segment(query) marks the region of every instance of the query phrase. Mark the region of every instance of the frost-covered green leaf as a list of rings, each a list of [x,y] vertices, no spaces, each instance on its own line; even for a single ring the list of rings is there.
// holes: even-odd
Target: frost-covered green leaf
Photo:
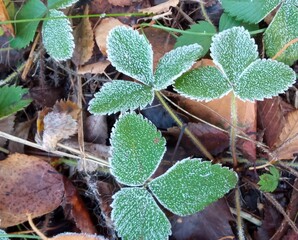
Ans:
[[[150,87],[136,83],[122,80],[114,80],[114,81],[104,84],[100,91],[101,92],[96,93],[93,99],[90,101],[88,110],[93,114],[110,114],[115,113],[119,111],[124,112],[122,111],[133,110],[139,107],[143,108],[147,105],[152,103],[154,96],[153,90]]]
[[[171,225],[169,221],[165,215],[161,210],[147,190],[142,188],[123,188],[113,196],[113,201],[112,205],[113,209],[111,215],[113,221],[116,227],[119,237],[128,240],[132,239],[153,240],[159,240],[168,239],[168,237],[171,233]]]
[[[152,86],[153,82],[153,52],[151,46],[143,35],[140,35],[137,31],[123,26],[119,26],[112,29],[109,33],[107,40],[107,48],[108,58],[113,66],[119,71],[137,80],[142,82],[147,85]]]
[[[74,48],[74,39],[72,33],[72,29],[70,23],[68,19],[52,19],[44,21],[42,29],[42,38],[44,46],[48,54],[54,59],[60,61],[66,60],[72,57],[73,52]],[[63,12],[53,9],[49,11],[47,17],[50,18],[57,17],[61,17],[65,16]]]
[[[79,0],[48,0],[47,2],[49,10],[50,9],[63,9],[68,7],[77,2]]]
[[[6,232],[4,230],[0,229],[0,240],[8,240],[10,239],[4,236],[1,236],[6,234]]]
[[[258,183],[260,186],[260,190],[267,192],[273,192],[277,188],[279,181],[279,171],[274,167],[270,167],[270,174],[265,173],[260,176],[260,180]]]
[[[219,98],[228,93],[232,89],[227,79],[225,79],[220,71],[216,68],[207,66],[208,67],[204,67],[192,70],[186,73],[179,78],[175,82],[175,90],[182,95],[189,98],[199,100],[204,100],[208,101],[217,98]]]
[[[237,177],[236,173],[218,164],[213,165],[209,162],[201,162],[200,159],[184,159],[173,166],[164,174],[158,177],[149,183],[149,188],[157,199],[163,206],[179,216],[183,216],[192,214],[203,209],[210,204],[222,197],[236,185],[237,181]]]
[[[259,28],[258,24],[252,24],[246,23],[238,20],[237,21],[235,17],[231,16],[224,12],[221,16],[220,18],[219,25],[219,30],[220,32],[227,29],[237,26],[243,26],[246,30],[250,31],[253,31],[259,29]]]
[[[134,186],[143,185],[148,178],[152,175],[157,168],[163,156],[166,149],[165,146],[165,140],[153,124],[139,115],[133,113],[131,114],[127,114],[121,117],[116,123],[111,136],[111,143],[112,149],[110,161],[111,173],[116,177],[117,181],[126,185]]]
[[[281,0],[221,0],[223,9],[232,16],[236,17],[237,20],[242,20],[246,22],[253,23],[258,23],[264,18],[279,4]]]
[[[197,23],[192,25],[186,32],[192,32],[205,34],[207,35],[194,35],[186,33],[185,33],[178,37],[175,46],[175,48],[196,43],[202,46],[203,48],[201,55],[202,56],[206,55],[206,54],[209,50],[212,36],[216,33],[216,29],[213,25],[206,21],[200,21]]]
[[[29,21],[31,22],[16,23],[15,26],[15,31],[16,37],[11,39],[10,44],[11,48],[16,48],[18,49],[26,47],[33,39],[35,35],[36,30],[39,23],[39,21]],[[16,20],[27,19],[31,19],[40,18],[44,16],[47,10],[45,5],[39,0],[28,0],[16,15]]]
[[[28,90],[20,87],[10,86],[11,87],[5,86],[0,88],[0,119],[1,119],[10,115],[26,107],[32,101],[28,99],[26,100],[22,100],[23,95],[29,92],[28,91]]]
[[[279,94],[287,90],[289,86],[295,83],[296,77],[295,72],[291,68],[284,64],[280,62],[274,60],[268,59],[269,60],[261,59],[263,60],[258,59],[249,66],[241,75],[238,83],[235,87],[234,91],[241,99],[246,100],[254,101],[255,100],[262,100],[265,98],[270,98]]]
[[[191,68],[197,58],[198,59],[202,54],[202,47],[197,44],[193,44],[187,46],[179,47],[165,54],[160,60],[157,66],[154,76],[154,90],[161,90],[172,84],[176,78],[180,76],[185,72]]]
[[[220,69],[227,78],[233,84],[237,83],[238,79],[240,75],[248,65],[258,58],[257,46],[255,43],[254,39],[250,38],[249,32],[242,27],[234,27],[224,31],[216,35],[212,39],[213,41],[211,45],[211,54],[213,61]]]
[[[267,29],[265,33],[265,38],[264,36],[266,50],[266,54],[271,57],[275,56],[276,53],[280,50],[290,41],[298,37],[298,5],[297,0],[286,0],[282,5],[271,23]],[[298,60],[298,42],[292,45],[283,52],[276,60],[281,61],[288,65],[293,65],[294,61]]]
[[[295,82],[295,74],[293,70],[284,64],[273,60],[262,60],[258,59],[257,47],[254,42],[249,36],[249,32],[242,27],[234,27],[218,34],[213,37],[213,42],[211,45],[211,55],[216,67],[208,67],[196,69],[185,74],[176,80],[175,89],[184,96],[199,100],[211,100],[222,96],[232,90],[240,99],[253,101],[271,97],[283,92]]]

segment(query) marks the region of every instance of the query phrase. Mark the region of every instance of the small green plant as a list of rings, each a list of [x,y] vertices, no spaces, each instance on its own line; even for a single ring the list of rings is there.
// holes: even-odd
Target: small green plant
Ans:
[[[28,91],[28,90],[20,87],[10,86],[5,86],[0,88],[0,120],[24,108],[28,105],[30,104],[31,100],[22,100],[23,95],[29,92]]]
[[[49,20],[45,20],[42,25],[42,38],[44,46],[49,55],[56,60],[66,60],[72,57],[74,46],[74,40],[69,20],[65,18],[65,13],[56,9],[63,9],[70,6],[79,0],[51,0],[47,1],[47,6],[39,0],[28,0],[16,15],[16,20],[32,19],[32,22],[17,22],[15,30],[17,36],[9,41],[12,48],[22,48],[27,46],[33,39],[40,21],[36,21],[35,19],[45,17]]]
[[[167,239],[171,232],[171,226],[169,221],[156,202],[157,201],[164,207],[176,214],[182,216],[189,215],[201,210],[208,205],[221,197],[236,185],[237,181],[237,175],[232,171],[218,164],[212,165],[209,161],[203,162],[199,159],[185,159],[178,162],[165,173],[153,180],[150,178],[157,168],[161,161],[166,150],[165,143],[166,142],[154,125],[141,116],[134,113],[122,115],[116,123],[111,136],[111,142],[112,148],[110,161],[111,173],[115,176],[116,180],[126,186],[119,191],[113,196],[112,211],[112,219],[114,222],[120,238],[127,239]]]
[[[278,52],[281,49],[288,43],[293,40],[298,38],[298,30],[297,26],[298,12],[298,0],[266,0],[262,1],[258,0],[246,0],[242,1],[226,0],[222,0],[222,5],[225,11],[231,16],[236,17],[237,20],[241,20],[250,23],[258,23],[266,17],[269,13],[280,5],[280,6],[275,16],[269,26],[266,30],[264,36],[264,41],[267,55],[271,57],[275,56]],[[297,41],[288,48],[276,59],[286,64],[291,65],[298,59],[298,44]]]
[[[279,173],[278,169],[277,169],[274,167],[270,167],[269,169],[270,173],[265,173],[260,176],[260,180],[258,183],[260,186],[260,190],[267,192],[273,192],[277,188],[279,181],[280,174]]]

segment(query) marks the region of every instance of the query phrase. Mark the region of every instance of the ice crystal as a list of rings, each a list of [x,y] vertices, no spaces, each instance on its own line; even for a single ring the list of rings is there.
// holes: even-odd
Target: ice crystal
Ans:
[[[74,46],[74,39],[72,33],[72,29],[69,20],[65,19],[51,19],[45,21],[42,28],[42,33],[43,43],[46,50],[50,56],[56,60],[66,60],[72,57]],[[53,9],[49,11],[48,18],[62,17],[66,17],[63,12]]]
[[[136,83],[122,80],[115,80],[111,82],[104,84],[100,92],[95,94],[95,98],[90,101],[88,110],[94,114],[109,114],[114,113],[119,111],[123,111],[132,110],[139,107],[142,108],[149,104],[153,101],[154,95],[152,90],[150,87]]]
[[[140,35],[138,32],[123,26],[119,26],[112,29],[109,33],[107,40],[107,49],[108,57],[114,67],[119,71],[127,75],[140,81],[149,86],[151,86],[153,82],[153,53],[151,45],[147,41],[144,36]]]
[[[158,177],[149,183],[149,188],[160,203],[172,212],[180,216],[189,215],[201,210],[213,202],[224,196],[231,188],[235,187],[237,180],[237,175],[232,171],[218,164],[213,165],[209,162],[203,162],[199,159],[184,159],[173,166],[164,174]]]
[[[157,240],[168,239],[168,237],[171,233],[171,225],[164,213],[163,213],[147,190],[142,188],[123,188],[113,196],[113,201],[112,205],[113,209],[111,215],[113,221],[114,221],[119,237],[122,237],[122,239],[134,239],[153,240]]]
[[[154,172],[157,168],[163,156],[166,149],[165,146],[165,140],[157,130],[154,125],[140,115],[132,114],[124,114],[116,123],[111,136],[111,143],[112,149],[110,161],[111,169],[111,173],[116,177],[117,181],[127,185],[134,186],[142,185]]]
[[[199,58],[203,50],[201,46],[197,44],[193,44],[187,46],[179,47],[165,54],[160,60],[157,66],[154,76],[154,87],[157,91],[165,88],[173,83],[175,79],[182,75],[185,72],[190,69],[193,64],[194,64],[195,60]]]

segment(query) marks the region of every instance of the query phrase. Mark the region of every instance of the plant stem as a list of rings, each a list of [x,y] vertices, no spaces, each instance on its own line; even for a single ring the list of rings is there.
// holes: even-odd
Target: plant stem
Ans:
[[[41,237],[37,236],[30,235],[20,234],[0,234],[0,240],[2,237],[13,238],[18,238],[33,239],[41,239]]]
[[[240,196],[240,192],[239,187],[236,187],[235,192],[235,201],[236,209],[237,223],[238,239],[241,240],[245,240],[244,233],[243,234],[243,229],[241,215],[241,211]]]
[[[207,158],[213,161],[214,159],[213,157],[203,145],[192,133],[186,126],[185,128],[185,132],[188,136],[193,142]],[[155,94],[165,109],[171,116],[181,129],[183,127],[183,123],[176,115],[166,102],[160,93],[161,92],[155,91]]]
[[[233,164],[234,170],[237,166],[237,162],[236,149],[237,131],[237,125],[238,121],[237,116],[237,105],[236,98],[235,94],[232,94],[231,99],[231,118],[230,137],[230,148],[232,155],[233,160]]]
[[[201,1],[199,1],[199,2],[201,9],[202,14],[207,22],[208,22],[215,27],[211,20],[210,19],[206,11],[204,3]]]
[[[63,19],[68,18],[68,19],[87,18],[95,18],[114,17],[135,17],[150,16],[150,14],[137,12],[138,13],[110,13],[92,14],[87,14],[77,15],[71,16],[73,15],[68,16],[54,17],[35,18],[29,19],[8,20],[4,21],[0,21],[0,25],[4,24],[15,23],[33,22],[37,21],[41,21],[59,19]]]

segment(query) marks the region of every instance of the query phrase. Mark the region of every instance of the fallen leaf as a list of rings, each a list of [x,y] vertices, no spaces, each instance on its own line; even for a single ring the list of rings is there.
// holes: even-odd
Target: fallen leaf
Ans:
[[[148,13],[148,14],[152,13],[154,14],[158,14],[169,11],[170,7],[176,7],[178,5],[179,1],[180,0],[169,0],[153,7],[146,8],[140,9],[137,11],[144,13]]]
[[[55,150],[57,143],[63,139],[67,139],[71,136],[77,133],[78,127],[77,121],[78,115],[80,111],[79,107],[74,103],[68,100],[69,101],[64,101],[56,102],[51,112],[45,111],[47,113],[40,113],[37,122],[37,128],[38,130],[36,136],[35,134],[35,139],[37,143],[43,146],[46,151],[51,151]]]
[[[79,67],[78,72],[78,74],[84,74],[88,73],[95,74],[103,74],[105,70],[110,64],[111,63],[107,60],[102,61],[98,62],[91,64],[90,64],[83,66]]]
[[[278,138],[285,124],[286,120],[285,115],[294,110],[293,106],[285,102],[279,97],[275,97],[271,99],[266,99],[257,103],[258,121],[258,127],[264,131],[264,141],[270,149],[272,149]]]
[[[10,18],[8,12],[4,3],[3,0],[0,0],[0,21],[6,21],[10,20]],[[0,26],[6,34],[8,36],[16,37],[15,36],[15,34],[13,26],[11,23],[7,23],[9,24],[3,24]]]
[[[175,97],[178,101],[178,105],[188,112],[214,125],[222,128],[228,130],[230,126],[231,110],[230,106],[231,104],[231,92],[229,94],[219,99],[216,99],[208,102],[196,101],[185,98],[178,95]],[[256,103],[248,102],[241,101],[240,99],[236,99],[237,108],[238,112],[237,114],[238,120],[238,128],[239,128],[246,133],[256,133]],[[239,142],[244,146],[239,146],[245,156],[250,158],[253,161],[256,157],[256,148],[254,143],[247,141],[243,141]],[[256,137],[253,134],[249,136],[253,139]]]
[[[33,218],[38,217],[53,211],[61,204],[64,193],[63,177],[52,167],[46,162],[36,157],[23,154],[10,154],[8,158],[0,162],[0,228],[5,228],[19,224],[23,222],[27,221],[27,213],[31,214]]]
[[[236,222],[230,211],[226,200],[223,198],[208,206],[203,210],[193,215],[184,217],[174,216],[170,218],[172,226],[172,238],[181,240],[196,239],[225,239],[226,236],[233,237],[229,239],[235,239],[235,236],[231,227],[231,223]]]
[[[152,49],[154,53],[153,56],[153,62],[154,68],[157,66],[158,62],[163,55],[168,52],[172,50],[176,41],[174,37],[167,32],[160,29],[150,28],[145,28],[143,30],[146,37],[152,46]]]
[[[121,6],[119,7],[129,6],[131,5],[133,0],[108,0],[109,3],[115,6]]]
[[[279,136],[277,141],[274,146],[275,150],[274,149],[273,153],[277,160],[284,159],[292,159],[294,153],[298,153],[298,148],[297,150],[298,142],[298,110],[294,110],[296,111],[291,112],[286,115],[286,120],[282,130]]]
[[[102,144],[106,144],[106,141],[108,137],[108,129],[106,115],[91,115],[87,117],[87,118],[84,122],[84,133],[85,141],[95,143]]]
[[[70,205],[71,209],[71,217],[73,218],[77,228],[81,230],[81,232],[92,234],[96,234],[97,233],[96,229],[86,208],[84,204],[84,203],[79,195],[77,190],[71,182],[71,181],[65,178],[64,177],[65,195],[66,204]]]
[[[191,123],[191,122],[187,124],[187,128],[195,135],[212,155],[217,155],[222,152],[229,147],[229,138],[228,134],[215,128],[203,123]],[[204,156],[188,137],[184,134],[180,143],[180,145],[184,148],[188,155]],[[167,134],[171,135],[178,140],[181,130],[177,126],[172,128],[168,129]]]
[[[12,133],[15,136],[23,139],[27,139],[29,134],[30,129],[35,119],[31,119],[33,120],[30,120],[23,122],[16,123],[16,124]],[[10,153],[24,153],[24,144],[22,143],[16,142],[14,141],[10,141],[8,147]]]
[[[0,131],[10,134],[13,132],[14,126],[15,115],[11,115],[5,118],[0,120]],[[7,140],[7,139],[0,137],[0,147],[3,147],[5,144]]]
[[[109,31],[115,27],[125,25],[117,19],[115,18],[104,18],[100,23],[95,29],[95,35],[96,43],[98,46],[103,55],[107,56],[107,43],[106,41]]]
[[[82,65],[88,61],[92,56],[94,44],[94,40],[93,31],[89,18],[82,18],[81,21],[74,31],[74,35],[75,47],[72,59],[76,66]],[[88,16],[89,10],[88,3],[85,7],[84,14]]]
[[[59,234],[54,237],[50,238],[47,239],[49,240],[105,240],[107,239],[102,236],[98,235],[93,235],[82,233],[61,233],[63,234]]]

